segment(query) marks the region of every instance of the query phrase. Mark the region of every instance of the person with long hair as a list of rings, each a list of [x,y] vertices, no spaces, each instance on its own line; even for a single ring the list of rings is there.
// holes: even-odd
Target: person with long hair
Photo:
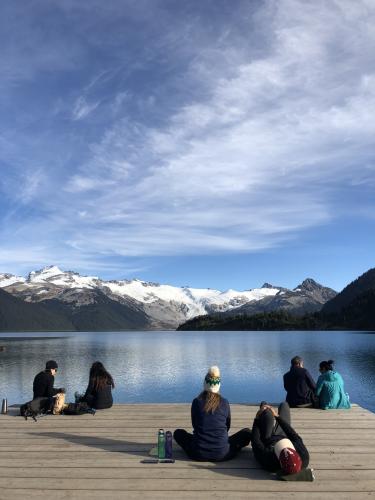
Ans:
[[[110,373],[105,368],[101,362],[97,361],[92,364],[90,371],[88,387],[83,397],[76,397],[77,401],[87,402],[90,407],[96,409],[105,409],[110,408],[113,404],[112,390],[115,386],[114,381]]]
[[[220,376],[220,369],[216,366],[212,366],[208,371],[204,379],[204,385],[203,390],[199,396],[193,400],[191,408],[191,417],[193,430],[193,434],[189,433],[183,429],[176,429],[174,432],[174,439],[184,450],[191,459],[201,461],[221,461],[228,460],[234,457],[240,449],[249,444],[251,437],[250,429],[243,429],[229,437],[228,433],[231,423],[231,416],[230,407],[228,401],[219,394],[221,381]]]
[[[333,369],[334,360],[330,360],[326,361],[322,361],[319,366],[320,375],[317,382],[316,394],[319,398],[319,407],[322,409],[350,409],[349,395],[345,392],[343,379],[340,374]]]

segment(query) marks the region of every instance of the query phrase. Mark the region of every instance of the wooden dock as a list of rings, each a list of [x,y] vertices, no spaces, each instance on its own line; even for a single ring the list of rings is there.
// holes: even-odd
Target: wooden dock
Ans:
[[[235,460],[222,463],[206,463],[189,461],[175,444],[175,464],[142,464],[141,460],[148,457],[149,449],[155,444],[159,427],[172,430],[178,427],[190,429],[190,405],[184,404],[117,405],[94,416],[46,416],[35,422],[11,415],[0,415],[0,499],[97,500],[116,499],[272,499],[364,499],[375,498],[375,414],[355,405],[351,410],[324,411],[307,409],[292,409],[292,424],[303,438],[311,456],[310,466],[315,470],[315,482],[283,482],[259,468],[252,455],[250,447],[245,448]],[[256,410],[256,406],[232,405],[232,432],[251,426]]]

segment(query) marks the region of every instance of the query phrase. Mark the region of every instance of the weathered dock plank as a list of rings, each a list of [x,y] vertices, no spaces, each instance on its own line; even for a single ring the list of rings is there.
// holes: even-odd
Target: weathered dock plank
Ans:
[[[67,500],[126,499],[232,499],[277,498],[322,499],[334,494],[336,500],[348,499],[361,500],[375,497],[375,414],[357,406],[349,411],[323,411],[307,409],[292,409],[292,424],[302,436],[309,450],[311,458],[310,464],[315,470],[316,480],[312,483],[289,483],[276,480],[273,476],[260,469],[248,447],[233,461],[221,463],[199,463],[188,460],[181,450],[175,445],[176,464],[140,464],[156,441],[156,434],[159,427],[173,430],[178,427],[190,428],[190,404],[115,405],[112,409],[90,416],[49,416],[39,419],[37,423],[10,415],[0,415],[0,500],[24,498],[34,499],[42,497]],[[249,405],[232,405],[232,431],[251,426],[257,408]]]

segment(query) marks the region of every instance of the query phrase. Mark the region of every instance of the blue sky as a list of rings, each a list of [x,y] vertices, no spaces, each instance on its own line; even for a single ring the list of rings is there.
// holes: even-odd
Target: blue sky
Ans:
[[[39,0],[3,0],[0,10],[0,270],[20,274],[51,264],[106,278],[133,278],[200,287],[248,289],[267,282],[292,287],[308,276],[338,290],[374,264],[375,224],[375,3],[369,0],[340,1],[142,0],[91,0],[86,2]]]

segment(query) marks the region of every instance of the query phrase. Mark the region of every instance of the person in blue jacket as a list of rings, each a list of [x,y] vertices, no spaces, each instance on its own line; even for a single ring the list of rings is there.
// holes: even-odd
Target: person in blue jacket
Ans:
[[[318,379],[316,389],[316,394],[319,398],[319,407],[322,409],[349,409],[351,406],[349,400],[349,395],[345,392],[343,379],[339,373],[333,370],[333,360],[326,361],[322,361],[319,366],[319,370],[321,374]]]
[[[183,429],[176,429],[174,432],[174,439],[184,450],[191,459],[199,461],[221,461],[228,460],[234,457],[239,450],[250,443],[251,435],[250,429],[243,429],[229,437],[228,433],[231,423],[231,416],[230,407],[228,401],[219,394],[221,381],[219,368],[216,366],[212,366],[206,375],[204,381],[204,390],[198,397],[193,400],[191,408],[191,417],[193,430],[193,434],[189,433]]]

